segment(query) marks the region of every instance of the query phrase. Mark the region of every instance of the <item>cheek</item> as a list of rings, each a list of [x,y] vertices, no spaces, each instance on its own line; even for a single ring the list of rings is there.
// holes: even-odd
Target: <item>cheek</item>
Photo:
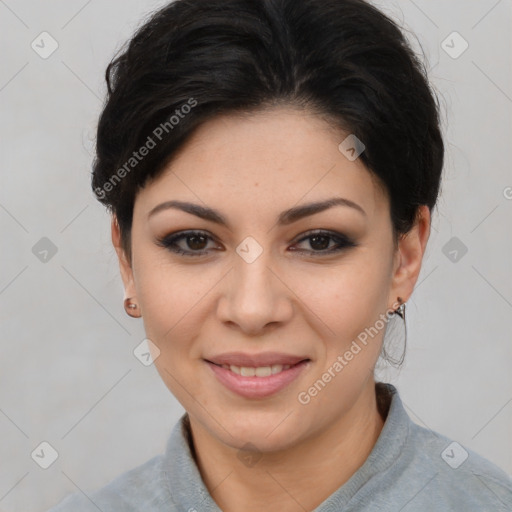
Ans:
[[[390,276],[387,269],[386,262],[369,254],[363,253],[346,260],[341,264],[327,268],[312,269],[308,272],[301,272],[300,280],[298,275],[293,279],[296,284],[293,289],[306,306],[325,323],[328,337],[334,336],[340,342],[350,340],[367,327],[374,324],[376,320],[386,309],[390,283]]]
[[[339,339],[347,339],[372,324],[386,306],[390,281],[385,262],[370,251],[363,250],[348,257],[339,263],[330,265],[307,263],[299,265],[290,265],[275,269],[286,286],[275,293],[287,294],[287,300],[295,301],[302,315],[314,316],[324,325],[326,337],[334,336]],[[222,287],[221,281],[226,269],[219,266],[173,264],[148,252],[146,257],[140,255],[136,275],[136,286],[148,337],[154,336],[155,342],[164,344],[172,339],[184,341],[191,338],[208,315],[215,314],[215,299]]]
[[[195,318],[211,286],[206,279],[202,279],[192,271],[184,271],[173,265],[167,264],[147,265],[138,273],[137,292],[139,298],[148,337],[152,335],[159,344],[166,344],[175,339],[187,339],[186,334],[187,327]],[[199,266],[194,272],[199,272]]]
[[[194,409],[194,400],[191,396],[198,396],[201,390],[200,382],[192,377],[199,368],[201,355],[198,344],[194,342],[199,338],[203,320],[206,295],[213,285],[201,272],[199,265],[193,270],[184,270],[168,263],[155,262],[140,267],[136,281],[137,293],[141,304],[142,314],[146,336],[157,346],[160,352],[154,363],[163,381],[174,396],[188,410]]]
[[[164,344],[178,334],[183,335],[183,329],[194,315],[208,291],[210,287],[207,279],[200,279],[204,275],[200,266],[190,265],[187,269],[182,265],[172,264],[166,256],[148,251],[139,255],[135,275],[135,284],[148,337],[153,336],[158,344]]]
[[[321,340],[321,349],[318,353],[318,366],[307,384],[302,391],[313,398],[310,405],[320,415],[325,415],[325,408],[332,408],[333,403],[338,404],[339,409],[348,409],[368,378],[373,375],[374,367],[380,353],[387,322],[381,319],[386,310],[389,287],[389,275],[386,265],[380,263],[378,258],[360,258],[330,271],[328,278],[319,279],[313,274],[303,281],[304,289],[307,293],[307,305],[322,321],[327,327],[321,331],[326,335]]]

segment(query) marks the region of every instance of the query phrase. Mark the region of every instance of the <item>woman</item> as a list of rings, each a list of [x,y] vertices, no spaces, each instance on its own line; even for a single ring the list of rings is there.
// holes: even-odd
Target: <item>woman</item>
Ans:
[[[171,433],[166,452],[133,469],[93,493],[70,496],[51,511],[261,511],[451,511],[512,510],[512,484],[505,473],[485,459],[445,437],[414,424],[406,414],[395,386],[374,381],[374,367],[385,350],[384,337],[389,322],[405,322],[405,305],[417,281],[439,190],[444,153],[437,103],[423,69],[396,25],[378,10],[362,0],[177,0],[153,15],[107,69],[108,100],[100,117],[92,185],[97,198],[112,212],[112,235],[126,292],[125,305],[128,315],[143,319],[151,355],[162,379],[187,411]]]

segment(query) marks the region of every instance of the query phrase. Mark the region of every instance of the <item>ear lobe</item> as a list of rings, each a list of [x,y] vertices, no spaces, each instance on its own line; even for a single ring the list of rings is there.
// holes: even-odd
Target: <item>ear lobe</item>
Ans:
[[[122,246],[121,237],[121,232],[117,218],[113,214],[111,225],[111,236],[113,245],[117,253],[121,276],[125,290],[125,299],[129,298],[134,299],[136,296],[136,292],[134,282],[133,271],[129,260]]]
[[[423,205],[419,207],[415,222],[411,230],[399,239],[397,253],[397,263],[393,269],[392,284],[389,300],[394,303],[397,297],[401,297],[406,302],[412,294],[420,272],[424,253],[430,234],[430,211],[427,205]]]

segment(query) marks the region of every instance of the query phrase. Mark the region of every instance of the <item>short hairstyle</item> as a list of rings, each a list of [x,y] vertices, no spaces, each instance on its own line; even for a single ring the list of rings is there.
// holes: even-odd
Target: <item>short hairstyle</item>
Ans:
[[[91,185],[97,197],[116,217],[120,228],[123,247],[131,260],[131,232],[134,203],[138,190],[158,175],[199,125],[221,113],[245,115],[283,105],[305,109],[316,114],[346,134],[353,134],[366,146],[359,158],[388,193],[394,236],[410,231],[420,205],[433,209],[438,197],[444,153],[439,116],[439,102],[428,80],[425,66],[412,49],[398,25],[378,9],[363,0],[176,0],[153,13],[108,65],[106,72],[108,93],[98,126]]]

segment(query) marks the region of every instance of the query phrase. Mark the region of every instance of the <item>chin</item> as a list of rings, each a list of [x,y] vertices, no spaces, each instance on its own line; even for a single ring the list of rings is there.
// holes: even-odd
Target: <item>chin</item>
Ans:
[[[286,449],[294,445],[299,439],[304,425],[303,421],[298,422],[296,413],[291,413],[282,407],[278,410],[270,411],[260,410],[232,412],[228,411],[222,424],[223,428],[211,423],[211,417],[208,421],[213,432],[223,443],[239,450],[249,444],[254,445],[260,452],[273,452]]]

